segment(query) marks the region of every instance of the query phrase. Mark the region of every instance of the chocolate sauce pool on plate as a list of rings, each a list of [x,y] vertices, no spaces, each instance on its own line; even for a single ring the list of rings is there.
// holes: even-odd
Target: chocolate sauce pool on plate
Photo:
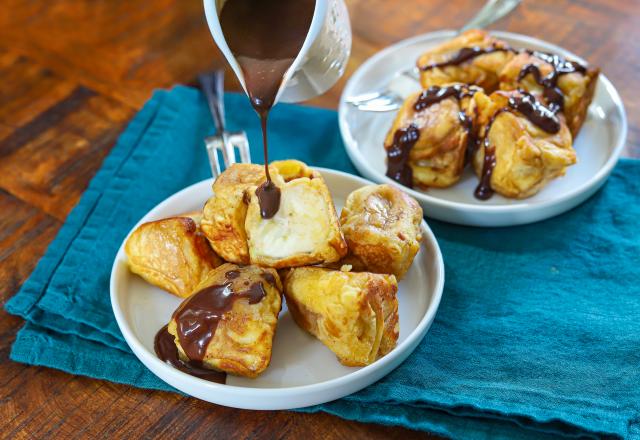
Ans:
[[[157,356],[166,363],[181,371],[196,377],[210,381],[224,384],[226,381],[226,373],[204,368],[201,363],[194,361],[184,361],[179,358],[178,351],[174,341],[174,336],[169,333],[166,325],[157,332],[154,341],[154,349]]]
[[[280,189],[272,182],[268,166],[267,119],[285,74],[299,53],[310,28],[315,6],[315,0],[228,0],[224,5],[220,14],[221,27],[227,43],[242,69],[248,94],[252,105],[260,117],[262,130],[266,181],[256,190],[262,218],[271,218],[278,212],[280,201]]]

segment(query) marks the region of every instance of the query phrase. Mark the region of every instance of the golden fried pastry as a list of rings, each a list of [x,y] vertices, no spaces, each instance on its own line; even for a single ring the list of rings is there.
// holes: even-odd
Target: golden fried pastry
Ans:
[[[564,175],[566,168],[576,162],[576,155],[572,145],[572,137],[561,113],[556,115],[538,101],[530,93],[519,91],[506,92],[498,91],[489,96],[478,94],[479,117],[482,139],[473,158],[473,166],[481,181],[476,193],[477,198],[488,198],[493,190],[508,198],[526,198],[535,194],[552,179]]]
[[[335,353],[342,364],[349,366],[362,366],[370,364],[395,348],[399,334],[397,291],[397,282],[394,276],[368,273],[355,273],[319,268],[304,267],[291,269],[284,278],[284,290],[288,308],[297,325],[316,337]]]
[[[570,130],[575,139],[586,117],[588,108],[592,100],[599,73],[598,69],[589,68],[573,61],[566,60],[558,55],[529,51],[522,51],[509,62],[505,66],[500,73],[500,89],[505,90],[525,89],[544,102],[549,107],[558,106],[557,110],[563,111]]]
[[[490,92],[497,89],[499,81],[498,75],[504,66],[514,55],[513,51],[506,43],[491,36],[485,31],[475,29],[467,31],[429,50],[419,57],[417,65],[420,70],[420,81],[423,89],[436,85],[440,86],[455,83],[475,84]]]
[[[276,268],[290,267],[337,261],[346,254],[347,248],[329,191],[321,175],[301,162],[295,161],[274,162],[270,168],[281,170],[285,178],[273,179],[274,183],[281,191],[279,210],[270,218],[262,218],[258,198],[254,187],[247,190],[249,204],[246,216],[245,227],[251,263]]]
[[[227,263],[210,272],[197,287],[196,292],[182,303],[174,313],[168,327],[168,332],[174,336],[181,360],[196,362],[204,367],[240,376],[255,377],[265,370],[270,363],[273,338],[275,334],[278,315],[281,309],[281,283],[276,270],[254,266],[239,266]]]
[[[409,268],[419,248],[422,237],[421,230],[422,210],[419,204],[407,194],[393,186],[385,185],[369,185],[352,192],[348,197],[340,217],[342,228],[349,250],[349,255],[345,261],[360,270],[359,265],[348,258],[352,256],[363,265],[365,270],[370,272],[392,274],[398,279],[402,278]]]
[[[197,285],[208,272],[222,263],[219,257],[214,253],[207,240],[200,231],[196,222],[187,215],[183,217],[176,217],[151,222],[140,225],[128,238],[125,245],[125,251],[128,258],[128,264],[131,271],[139,275],[150,283],[181,297],[188,297]]]
[[[245,192],[248,188],[264,182],[266,178],[263,165],[253,164],[233,164],[222,173],[213,184],[214,195],[208,200],[204,207],[202,216],[201,227],[203,232],[209,240],[213,248],[221,257],[227,261],[240,264],[249,264],[249,256],[244,225],[246,216],[247,206],[245,202]]]
[[[432,187],[441,188],[451,186],[459,180],[465,164],[465,158],[469,145],[473,143],[475,131],[473,120],[475,113],[475,101],[472,96],[481,89],[463,84],[452,84],[444,87],[435,86],[409,96],[402,105],[386,137],[384,146],[387,152],[387,176],[408,187],[418,186],[423,188]]]

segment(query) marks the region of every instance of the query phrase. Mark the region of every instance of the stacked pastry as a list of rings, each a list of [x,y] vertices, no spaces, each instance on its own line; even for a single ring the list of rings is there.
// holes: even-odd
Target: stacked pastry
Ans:
[[[349,195],[339,220],[329,191],[321,175],[300,161],[275,161],[269,168],[272,180],[281,192],[280,207],[270,219],[262,217],[256,190],[266,180],[263,165],[235,164],[222,173],[213,186],[214,195],[208,200],[201,214],[194,213],[143,224],[130,235],[125,246],[130,269],[149,282],[185,299],[174,313],[165,331],[171,349],[155,347],[158,355],[176,367],[188,372],[211,370],[254,378],[268,368],[283,295],[294,321],[334,352],[341,363],[350,366],[364,366],[389,353],[395,346],[399,336],[397,283],[406,273],[420,247],[422,211],[416,201],[402,191],[387,185],[363,187]],[[168,359],[165,352],[171,352],[176,359]]]
[[[585,119],[597,82],[598,71],[553,54],[523,49],[518,50],[482,31],[471,30],[424,53],[417,61],[423,90],[407,98],[399,111],[385,140],[389,177],[408,187],[448,187],[459,181],[466,163],[471,163],[480,181],[474,195],[481,199],[487,199],[495,192],[510,198],[524,198],[532,196],[553,179],[564,174],[567,167],[576,163],[576,155],[572,145]]]

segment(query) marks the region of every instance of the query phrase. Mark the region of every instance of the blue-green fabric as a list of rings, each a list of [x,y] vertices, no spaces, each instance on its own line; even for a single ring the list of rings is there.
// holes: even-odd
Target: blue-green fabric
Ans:
[[[548,436],[640,438],[640,186],[640,161],[621,160],[605,187],[586,203],[562,216],[529,226],[483,229],[429,221],[443,251],[447,279],[441,305],[430,332],[410,358],[383,380],[349,397],[301,411],[325,411],[345,418],[425,430],[456,438],[539,438]],[[157,92],[130,124],[22,289],[6,305],[7,311],[27,319],[12,348],[12,360],[60,369],[68,372],[153,389],[172,390],[140,364],[124,343],[111,312],[108,283],[112,261],[125,234],[148,210],[169,195],[210,175],[202,138],[213,130],[204,98],[195,89],[181,87]],[[280,104],[270,117],[270,159],[298,158],[312,165],[354,172],[340,140],[335,112],[308,107]],[[262,161],[259,123],[244,96],[229,93],[225,98],[228,128],[247,130],[255,163]]]

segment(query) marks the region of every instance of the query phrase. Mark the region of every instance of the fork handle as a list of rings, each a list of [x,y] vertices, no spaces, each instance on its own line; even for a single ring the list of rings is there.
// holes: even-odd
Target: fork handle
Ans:
[[[461,28],[459,32],[463,32],[470,29],[477,28],[484,28],[495,22],[509,13],[522,2],[520,0],[489,0],[481,10],[468,22]]]
[[[213,118],[217,134],[221,135],[225,131],[224,98],[224,71],[220,69],[212,72],[198,75],[198,79],[200,83],[201,87],[205,94],[209,108]]]

